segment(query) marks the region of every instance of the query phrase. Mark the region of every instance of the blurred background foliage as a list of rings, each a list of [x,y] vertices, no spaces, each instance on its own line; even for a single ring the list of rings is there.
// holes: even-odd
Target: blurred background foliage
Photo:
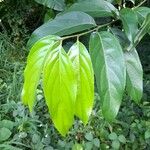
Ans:
[[[57,150],[63,150],[68,149],[79,150],[86,149],[84,150],[113,149],[136,149],[145,150],[150,148],[150,62],[150,36],[146,35],[139,45],[138,48],[139,55],[141,59],[144,70],[144,94],[140,106],[134,103],[125,95],[119,114],[115,121],[111,124],[105,121],[101,114],[98,94],[95,92],[95,106],[87,126],[83,126],[81,122],[77,120],[67,136],[65,138],[60,136],[53,126],[52,122],[49,118],[48,110],[44,102],[41,89],[39,86],[37,93],[37,100],[35,110],[36,111],[29,115],[28,109],[23,106],[21,102],[20,97],[23,81],[23,71],[26,63],[26,59],[29,51],[26,48],[26,44],[32,32],[39,26],[45,22],[50,20],[77,0],[58,0],[58,6],[51,3],[47,7],[42,5],[42,0],[4,0],[0,2],[0,150],[17,150],[21,149],[26,150]],[[131,7],[138,4],[141,0],[126,0],[126,6]],[[115,4],[117,8],[122,1],[118,0],[108,0]],[[148,7],[150,6],[150,1],[148,1],[143,4]],[[66,46],[71,45],[71,40],[66,41]],[[104,20],[97,19],[98,24]],[[82,39],[86,44],[86,39]]]

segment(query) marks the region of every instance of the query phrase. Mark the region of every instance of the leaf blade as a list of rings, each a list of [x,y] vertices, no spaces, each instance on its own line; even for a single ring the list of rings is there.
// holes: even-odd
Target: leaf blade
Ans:
[[[22,101],[24,104],[29,106],[30,111],[32,111],[35,99],[37,85],[38,85],[40,77],[42,70],[42,68],[44,64],[44,62],[46,55],[54,43],[54,38],[55,40],[59,37],[53,36],[49,36],[40,40],[36,43],[35,44],[32,48],[30,52],[27,60],[27,64],[24,73],[24,83],[21,95],[22,99]]]
[[[76,75],[77,81],[77,96],[75,106],[75,114],[82,120],[84,124],[86,124],[88,120],[92,110],[93,105],[94,93],[94,77],[92,65],[91,61],[90,56],[84,45],[78,41],[70,48],[70,49],[68,53],[69,57],[72,61]]]
[[[126,89],[128,93],[128,94],[131,98],[133,100],[137,103],[139,103],[142,96],[143,90],[143,72],[142,67],[138,54],[135,49],[132,50],[128,52],[127,50],[125,53],[124,53],[126,65],[127,76],[126,85]]]
[[[150,8],[146,7],[137,7],[139,8],[135,8],[134,10],[136,13],[138,17],[138,21],[141,26],[143,22],[148,14],[149,12],[150,14]]]
[[[44,93],[51,117],[55,126],[60,133],[64,136],[68,131],[72,124],[74,119],[74,106],[76,95],[76,81],[74,75],[74,73],[71,62],[62,47],[59,44],[59,46],[52,50],[47,58],[44,68],[43,81],[43,85]]]
[[[67,13],[62,15],[55,18],[55,19],[44,24],[34,31],[29,40],[26,47],[31,48],[34,43],[38,40],[44,37],[45,36],[50,35],[50,34],[62,36],[66,35],[71,34],[85,30],[93,27],[97,25],[96,24],[93,18],[87,14],[86,14],[83,12],[69,12]]]
[[[36,2],[45,6],[51,8],[55,10],[61,11],[64,10],[65,6],[64,0],[35,0]]]
[[[125,67],[122,49],[118,41],[113,35],[108,32],[101,32],[99,33],[94,33],[91,35],[89,48],[90,46],[90,53],[92,60],[94,71],[96,77],[96,81],[100,98],[102,102],[102,112],[104,116],[108,121],[113,121],[116,116],[120,107],[124,90],[125,88]]]
[[[128,8],[125,8],[121,10],[120,13],[120,19],[122,20],[124,31],[125,29],[125,33],[131,43],[131,45],[134,41],[134,39],[138,31],[138,19],[136,14],[132,9]]]
[[[92,16],[93,17],[103,17],[114,16],[115,14],[116,12],[117,14],[117,9],[110,3],[106,1],[94,0],[86,0],[86,1],[74,3],[66,12],[71,11],[81,11],[86,13]]]

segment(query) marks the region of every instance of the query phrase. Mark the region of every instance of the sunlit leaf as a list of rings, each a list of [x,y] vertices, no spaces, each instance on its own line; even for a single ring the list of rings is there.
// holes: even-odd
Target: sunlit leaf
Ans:
[[[43,79],[43,85],[44,93],[51,117],[57,130],[63,135],[65,135],[68,131],[72,124],[74,119],[74,112],[76,96],[76,92],[77,86],[74,71],[72,65],[72,64],[66,53],[62,47],[61,44],[57,46],[54,46],[52,51],[49,53],[44,66]]]
[[[93,105],[94,95],[94,76],[93,71],[92,64],[89,53],[84,45],[78,41],[70,48],[70,50],[68,54],[73,63],[77,81],[77,96],[75,106],[75,114],[82,120],[84,124],[86,124],[91,113]]]
[[[27,64],[24,73],[24,83],[22,93],[22,100],[25,105],[29,105],[29,108],[31,112],[34,104],[34,103],[36,92],[37,86],[39,82],[40,77],[44,63],[46,57],[48,53],[53,45],[59,38],[55,36],[49,36],[42,39],[35,43],[33,47],[31,49],[27,60]]]

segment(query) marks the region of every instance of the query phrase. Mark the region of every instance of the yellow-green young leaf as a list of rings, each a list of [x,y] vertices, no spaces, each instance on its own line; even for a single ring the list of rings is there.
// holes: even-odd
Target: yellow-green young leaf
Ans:
[[[55,126],[60,133],[64,136],[68,131],[72,124],[74,120],[74,109],[75,105],[76,93],[77,86],[72,64],[69,58],[64,50],[60,43],[60,45],[54,48],[49,54],[47,58],[44,66],[43,79],[43,85],[44,93],[51,117]]]
[[[70,49],[68,53],[69,56],[72,61],[76,75],[77,83],[77,96],[75,106],[75,114],[82,120],[84,124],[86,124],[91,113],[93,105],[94,93],[94,77],[92,65],[91,59],[89,54],[86,48],[83,44],[78,41],[70,48]]]
[[[126,63],[127,76],[126,83],[126,89],[128,93],[128,94],[131,98],[133,100],[137,103],[139,103],[140,100],[142,96],[143,90],[143,71],[141,63],[137,52],[136,53],[136,49],[134,49],[130,51],[126,51],[124,54]]]
[[[102,112],[104,116],[108,121],[112,121],[116,116],[120,107],[125,87],[126,75],[125,65],[123,53],[122,49],[117,39],[111,33],[107,32],[102,32],[98,33],[94,33],[91,35],[90,42],[90,53],[92,60],[94,71],[96,77],[96,81],[98,89],[98,90],[102,104]]]
[[[22,100],[24,104],[29,106],[30,111],[32,111],[32,110],[34,103],[36,93],[36,89],[39,82],[40,77],[42,70],[42,69],[45,59],[46,56],[51,49],[51,48],[54,44],[59,38],[60,37],[52,36],[52,35],[44,38],[35,43],[33,47],[31,49],[27,60],[27,64],[24,73],[24,83],[22,91],[22,96],[21,94]]]

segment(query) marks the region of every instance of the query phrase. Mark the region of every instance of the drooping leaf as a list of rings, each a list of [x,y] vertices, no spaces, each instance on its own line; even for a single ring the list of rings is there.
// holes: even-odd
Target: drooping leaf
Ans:
[[[102,104],[102,112],[104,116],[107,120],[112,121],[116,116],[120,107],[124,90],[125,89],[126,73],[124,59],[122,49],[117,39],[111,33],[107,32],[101,32],[99,33],[94,33],[91,35],[89,48],[90,46],[90,53],[92,60],[94,71],[96,77],[96,81],[98,89],[98,90]]]
[[[51,48],[53,45],[59,38],[55,36],[48,36],[44,38],[35,43],[33,47],[32,47],[27,60],[27,64],[24,73],[24,83],[22,93],[22,100],[24,104],[29,106],[30,111],[32,111],[32,110],[34,103],[36,93],[36,89],[39,82],[40,77],[46,56],[51,49]]]
[[[47,58],[44,66],[43,79],[43,85],[44,93],[51,117],[57,130],[64,136],[68,131],[72,124],[74,119],[74,110],[75,106],[76,92],[77,86],[72,64],[69,58],[64,50],[61,45],[54,47],[53,48],[53,49],[49,54]]]
[[[150,8],[146,7],[137,7],[139,8],[135,8],[134,10],[136,13],[138,17],[138,21],[141,26],[142,24],[143,23],[145,19],[148,14],[149,12],[150,14]]]
[[[69,11],[81,11],[86,13],[94,17],[100,17],[115,16],[117,13],[118,15],[117,9],[110,3],[104,0],[85,0],[87,1],[83,1],[75,3],[72,5],[71,6],[71,7],[66,10]]]
[[[137,103],[139,103],[140,99],[141,99],[143,91],[143,71],[142,67],[138,54],[134,48],[133,50],[129,51],[127,51],[124,53],[126,65],[126,75],[127,73],[126,78],[127,76],[126,83],[126,91],[127,89],[128,94],[131,98],[133,100]]]
[[[91,113],[93,105],[94,95],[94,76],[91,59],[90,60],[90,56],[86,48],[83,44],[78,41],[70,48],[68,55],[72,61],[76,75],[77,83],[77,96],[75,106],[75,114],[82,120],[84,124],[86,124]]]
[[[64,10],[65,6],[65,4],[64,0],[34,0],[37,2],[40,4],[41,4],[47,7],[51,8],[55,10],[61,11]]]
[[[55,19],[44,24],[34,31],[29,40],[26,47],[31,48],[34,43],[45,36],[50,35],[57,35],[62,36],[67,35],[78,32],[88,29],[92,27],[96,26],[95,22],[93,18],[87,14],[83,12],[69,12],[67,13],[62,15],[55,18]]]
[[[138,19],[136,14],[132,9],[128,8],[125,8],[121,10],[120,13],[120,18],[122,21],[124,30],[126,35],[131,43],[135,42],[134,41],[134,39],[138,31]]]

